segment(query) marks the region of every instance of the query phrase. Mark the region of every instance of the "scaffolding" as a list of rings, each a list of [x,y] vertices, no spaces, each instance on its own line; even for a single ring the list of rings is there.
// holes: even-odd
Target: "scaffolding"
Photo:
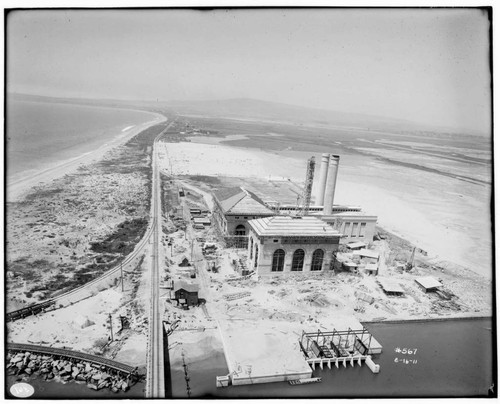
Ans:
[[[299,344],[306,358],[345,358],[360,355],[368,355],[372,353],[371,345],[372,341],[372,336],[366,328],[358,330],[352,330],[350,327],[346,330],[336,330],[335,328],[331,331],[325,332],[318,329],[318,332],[307,333],[303,331]]]

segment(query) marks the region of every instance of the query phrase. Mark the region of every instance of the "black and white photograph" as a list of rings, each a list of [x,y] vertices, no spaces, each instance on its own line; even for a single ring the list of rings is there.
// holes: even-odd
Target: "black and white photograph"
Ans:
[[[494,224],[493,99],[493,29],[495,9],[491,6],[347,5],[173,5],[63,4],[4,7],[4,194],[4,399],[132,400],[271,399],[498,398]]]

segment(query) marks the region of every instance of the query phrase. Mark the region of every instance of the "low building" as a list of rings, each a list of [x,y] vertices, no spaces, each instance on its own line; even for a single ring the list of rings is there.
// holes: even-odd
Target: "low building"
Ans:
[[[378,263],[380,254],[377,252],[372,250],[366,249],[361,249],[353,252],[353,256],[358,256],[367,263]]]
[[[176,300],[178,305],[194,306],[198,305],[199,301],[198,292],[199,294],[199,288],[197,284],[191,283],[183,280],[179,280],[174,282],[173,288],[174,292],[174,300]]]
[[[318,218],[311,216],[300,217],[286,216],[273,216],[248,221],[249,231],[248,256],[248,269],[256,271],[258,275],[280,275],[298,272],[319,272],[333,269],[333,254],[338,251],[341,234],[330,226]]]
[[[438,288],[442,286],[442,284],[436,279],[430,276],[425,276],[427,277],[420,277],[415,279],[415,281],[420,289],[426,293],[431,292],[438,290]]]
[[[400,285],[395,281],[391,279],[379,277],[377,281],[382,288],[385,293],[390,296],[402,296],[404,293],[404,291]]]

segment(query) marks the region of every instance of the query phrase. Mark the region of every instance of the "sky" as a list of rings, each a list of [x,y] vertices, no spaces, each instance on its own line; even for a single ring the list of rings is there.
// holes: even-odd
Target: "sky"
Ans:
[[[480,9],[442,9],[303,9],[219,9],[204,11],[189,9],[121,10],[20,10],[9,13],[6,20],[7,46],[7,91],[42,95],[74,97],[161,100],[199,100],[251,98],[344,112],[368,114],[408,120],[419,123],[489,133],[491,120],[490,101],[491,95],[489,19]]]

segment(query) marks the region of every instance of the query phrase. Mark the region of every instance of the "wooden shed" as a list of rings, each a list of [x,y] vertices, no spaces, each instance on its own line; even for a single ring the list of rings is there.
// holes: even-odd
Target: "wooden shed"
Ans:
[[[421,290],[425,292],[426,293],[435,291],[440,287],[443,285],[436,279],[430,276],[427,276],[425,277],[416,278],[415,281]]]
[[[176,300],[179,305],[193,306],[198,305],[199,301],[198,293],[199,291],[199,285],[182,280],[178,281],[175,281],[173,289],[174,291],[174,300]]]

